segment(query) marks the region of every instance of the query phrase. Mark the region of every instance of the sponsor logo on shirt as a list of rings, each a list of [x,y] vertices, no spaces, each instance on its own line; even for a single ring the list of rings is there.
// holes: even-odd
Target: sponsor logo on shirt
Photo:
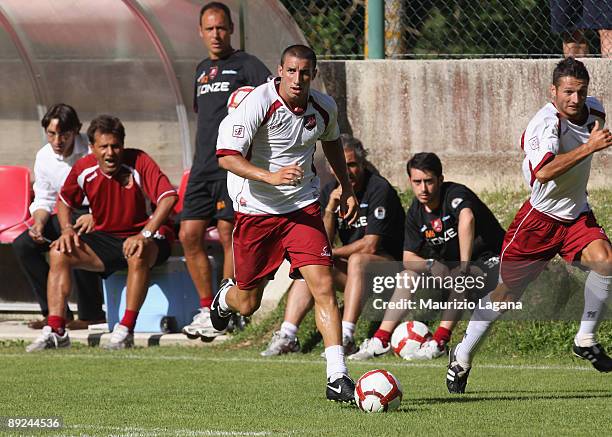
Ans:
[[[434,238],[436,234],[435,235],[435,231],[428,229],[426,230],[425,231],[425,238],[428,239]]]
[[[208,79],[209,79],[205,72],[204,72],[198,77],[197,82],[203,84],[208,83]]]
[[[304,126],[307,130],[311,130],[316,127],[316,118],[314,114],[313,114],[306,116],[304,119]]]
[[[237,71],[235,70],[223,70],[221,74],[224,75],[226,74],[235,75],[237,74]]]
[[[216,210],[219,211],[224,209],[225,207],[225,202],[222,200],[216,202]]]
[[[386,211],[384,207],[380,206],[374,210],[374,215],[376,219],[382,220],[384,219],[386,215]]]
[[[232,132],[232,136],[236,138],[244,138],[244,135],[245,127],[241,125],[234,125],[233,128]]]
[[[220,92],[230,92],[230,87],[229,89],[230,83],[228,82],[217,82],[212,84],[206,83],[197,87],[198,92],[197,93],[198,96],[209,93]]]
[[[464,200],[461,198],[456,198],[451,201],[451,207],[454,209],[458,208],[456,207]]]

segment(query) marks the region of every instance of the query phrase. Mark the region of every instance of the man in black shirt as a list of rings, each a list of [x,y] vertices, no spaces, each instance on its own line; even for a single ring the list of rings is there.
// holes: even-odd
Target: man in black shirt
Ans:
[[[323,213],[323,219],[329,239],[333,242],[337,233],[342,243],[341,247],[334,248],[332,252],[334,263],[333,275],[336,287],[344,290],[344,310],[342,323],[343,343],[347,355],[356,350],[353,338],[356,323],[362,309],[362,301],[367,288],[363,273],[368,264],[379,261],[401,261],[402,251],[401,227],[404,221],[404,212],[396,190],[373,167],[366,159],[366,152],[360,141],[342,133],[341,139],[352,185],[360,205],[359,217],[351,226],[338,215],[339,210],[341,189],[336,181],[324,186],[320,197]],[[275,333],[267,349],[260,354],[267,356],[299,351],[299,345],[296,335],[298,326],[313,304],[313,299],[305,281],[296,281],[290,290],[284,320],[280,330]]]
[[[179,237],[184,249],[187,266],[200,298],[200,310],[191,324],[184,327],[183,332],[189,337],[211,339],[223,333],[214,329],[210,321],[209,310],[213,295],[211,285],[211,268],[204,244],[205,231],[212,220],[216,220],[219,238],[224,250],[223,278],[233,277],[233,260],[231,238],[233,226],[233,208],[226,187],[226,171],[219,168],[216,156],[216,146],[219,124],[227,114],[227,101],[232,92],[243,86],[259,86],[272,74],[259,59],[242,51],[234,50],[231,45],[233,25],[229,8],[220,2],[210,2],[202,7],[200,14],[200,26],[199,31],[208,52],[208,57],[197,66],[194,87],[194,109],[197,114],[196,152],[185,194]]]
[[[496,287],[498,275],[499,255],[505,232],[487,206],[466,186],[451,182],[444,182],[441,162],[434,153],[417,153],[407,162],[407,171],[415,197],[407,212],[405,227],[403,260],[406,274],[416,277],[424,274],[439,278],[462,275],[477,274],[487,279],[479,293],[485,293]],[[372,338],[365,340],[357,353],[348,358],[355,360],[369,359],[389,352],[391,333],[402,319],[398,311],[387,310],[380,326]],[[441,322],[430,341],[424,343],[412,359],[431,359],[442,355],[454,327],[462,313],[451,309],[443,313]],[[391,300],[397,301],[411,291],[398,288]],[[451,291],[449,300],[462,297]]]

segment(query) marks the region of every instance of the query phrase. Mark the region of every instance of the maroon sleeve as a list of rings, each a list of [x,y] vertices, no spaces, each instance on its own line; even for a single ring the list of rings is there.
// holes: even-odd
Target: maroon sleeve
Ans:
[[[170,182],[168,178],[161,170],[155,161],[148,155],[144,152],[141,151],[137,159],[137,165],[136,169],[142,178],[141,185],[145,193],[152,203],[158,204],[161,199],[170,196],[178,196],[177,192]]]
[[[84,189],[78,184],[78,177],[81,171],[80,160],[74,165],[66,178],[59,194],[59,197],[61,201],[71,208],[77,208],[81,206],[85,197]]]

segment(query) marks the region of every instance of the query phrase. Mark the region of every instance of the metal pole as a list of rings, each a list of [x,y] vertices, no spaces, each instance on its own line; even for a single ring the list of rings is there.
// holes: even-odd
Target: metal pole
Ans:
[[[367,37],[366,44],[365,55],[367,59],[384,59],[385,55],[384,48],[384,10],[385,12],[384,0],[367,0],[366,21],[366,33]]]

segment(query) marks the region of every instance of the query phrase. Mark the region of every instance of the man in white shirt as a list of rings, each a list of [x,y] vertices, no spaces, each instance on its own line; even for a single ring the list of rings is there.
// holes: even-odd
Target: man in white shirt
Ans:
[[[278,69],[279,77],[256,88],[221,122],[217,144],[217,154],[220,166],[228,171],[228,192],[234,204],[235,218],[233,241],[236,284],[230,279],[224,280],[211,305],[211,321],[216,330],[224,330],[233,312],[249,316],[260,306],[263,291],[268,279],[273,276],[285,257],[291,261],[291,276],[304,278],[315,300],[315,316],[326,347],[327,373],[326,397],[331,401],[353,402],[354,383],[347,374],[341,332],[341,320],[333,287],[331,248],[322,220],[319,201],[319,181],[313,162],[316,142],[321,139],[324,152],[342,187],[339,214],[350,223],[355,222],[358,204],[349,179],[337,121],[337,106],[331,97],[309,88],[316,75],[316,55],[310,48],[294,44],[283,51]]]
[[[594,97],[588,97],[589,74],[583,63],[571,57],[557,63],[550,88],[551,100],[530,121],[521,139],[521,146],[525,154],[523,173],[531,188],[531,196],[520,209],[505,236],[501,254],[499,286],[479,301],[470,321],[462,342],[450,351],[449,363],[445,379],[449,393],[464,393],[474,353],[493,322],[502,315],[502,309],[519,300],[527,285],[535,279],[553,257],[558,254],[568,263],[577,263],[580,268],[589,271],[585,285],[584,298],[585,302],[579,330],[574,339],[572,348],[575,355],[589,361],[600,372],[612,372],[612,360],[596,340],[596,330],[607,300],[612,280],[612,246],[603,228],[599,226],[587,200],[586,190],[593,153],[612,147],[612,133],[604,127],[605,117],[603,106]]]
[[[41,329],[45,326],[48,313],[47,298],[47,278],[49,267],[44,255],[49,249],[49,244],[58,238],[61,233],[58,221],[54,211],[58,194],[71,168],[76,161],[89,153],[88,140],[86,136],[79,133],[81,126],[77,113],[71,106],[61,103],[51,106],[41,121],[49,142],[37,152],[34,168],[34,202],[29,206],[34,223],[30,229],[22,234],[14,241],[13,246],[16,256],[40,306],[44,319],[31,321],[28,326],[33,329]],[[89,324],[105,322],[105,315],[102,309],[102,298],[100,278],[97,273],[75,270],[75,280],[78,297],[78,310],[79,320],[73,320],[66,326],[70,329],[86,329]],[[75,212],[76,226],[82,234],[93,230],[93,221],[87,207]],[[67,309],[68,320],[73,318],[71,311]]]

